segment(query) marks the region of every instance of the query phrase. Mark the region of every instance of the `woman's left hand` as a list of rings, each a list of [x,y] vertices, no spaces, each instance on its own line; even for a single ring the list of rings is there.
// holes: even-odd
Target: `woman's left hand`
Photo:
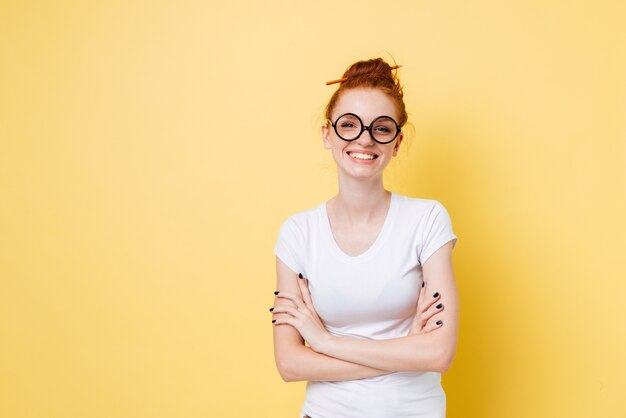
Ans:
[[[431,332],[443,326],[443,320],[437,320],[436,316],[445,309],[443,303],[436,303],[441,300],[442,296],[439,292],[434,292],[432,299],[426,295],[430,293],[427,283],[423,281],[423,285],[418,298],[418,302],[415,316],[413,320],[409,331],[409,335],[414,334],[423,334]]]
[[[302,296],[287,292],[283,292],[279,291],[276,297],[288,299],[294,303],[296,307],[283,305],[274,307],[271,313],[285,313],[289,315],[273,320],[275,325],[287,324],[292,326],[298,330],[300,334],[313,350],[317,352],[322,352],[325,344],[330,341],[332,336],[325,328],[314,307],[312,301],[308,287],[308,279],[303,278],[298,280],[299,286]]]

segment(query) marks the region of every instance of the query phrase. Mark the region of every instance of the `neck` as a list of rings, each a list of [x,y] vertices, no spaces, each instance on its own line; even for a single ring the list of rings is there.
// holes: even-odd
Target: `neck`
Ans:
[[[384,189],[382,175],[371,179],[363,180],[352,178],[345,178],[339,175],[339,193],[330,201],[334,208],[335,216],[352,225],[367,224],[386,215],[390,202],[391,193]]]

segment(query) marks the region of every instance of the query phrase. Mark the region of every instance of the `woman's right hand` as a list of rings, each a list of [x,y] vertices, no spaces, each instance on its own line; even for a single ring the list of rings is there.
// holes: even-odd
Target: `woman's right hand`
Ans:
[[[424,334],[430,332],[443,326],[443,321],[437,318],[437,314],[443,311],[446,307],[440,302],[441,296],[440,292],[435,291],[431,293],[428,289],[427,283],[423,281],[423,285],[418,300],[416,314],[409,330],[409,335],[416,334]]]

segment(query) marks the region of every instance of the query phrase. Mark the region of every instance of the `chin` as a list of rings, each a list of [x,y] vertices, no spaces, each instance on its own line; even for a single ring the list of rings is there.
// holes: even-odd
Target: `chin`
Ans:
[[[343,168],[343,170],[346,175],[356,179],[363,180],[367,180],[381,176],[382,176],[382,171],[375,170],[352,170]]]

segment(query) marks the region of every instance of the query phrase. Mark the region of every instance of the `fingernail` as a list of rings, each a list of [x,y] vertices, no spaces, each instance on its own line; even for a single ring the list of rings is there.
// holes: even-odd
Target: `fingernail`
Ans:
[[[439,296],[439,293],[437,292],[432,296],[435,298]]]
[[[421,288],[422,287],[423,288],[425,283],[423,280]]]
[[[436,306],[437,309],[441,309],[443,307],[443,303],[442,305],[441,303]]]
[[[275,323],[276,321],[276,319],[274,319],[273,318],[272,323]]]
[[[275,291],[274,294],[277,295],[279,294],[279,291]]]
[[[299,273],[298,276],[301,280],[303,277],[302,273]]]
[[[274,307],[273,307],[268,310],[271,312],[274,310]]]
[[[444,322],[442,320],[438,320],[436,323],[438,325],[440,325]]]

